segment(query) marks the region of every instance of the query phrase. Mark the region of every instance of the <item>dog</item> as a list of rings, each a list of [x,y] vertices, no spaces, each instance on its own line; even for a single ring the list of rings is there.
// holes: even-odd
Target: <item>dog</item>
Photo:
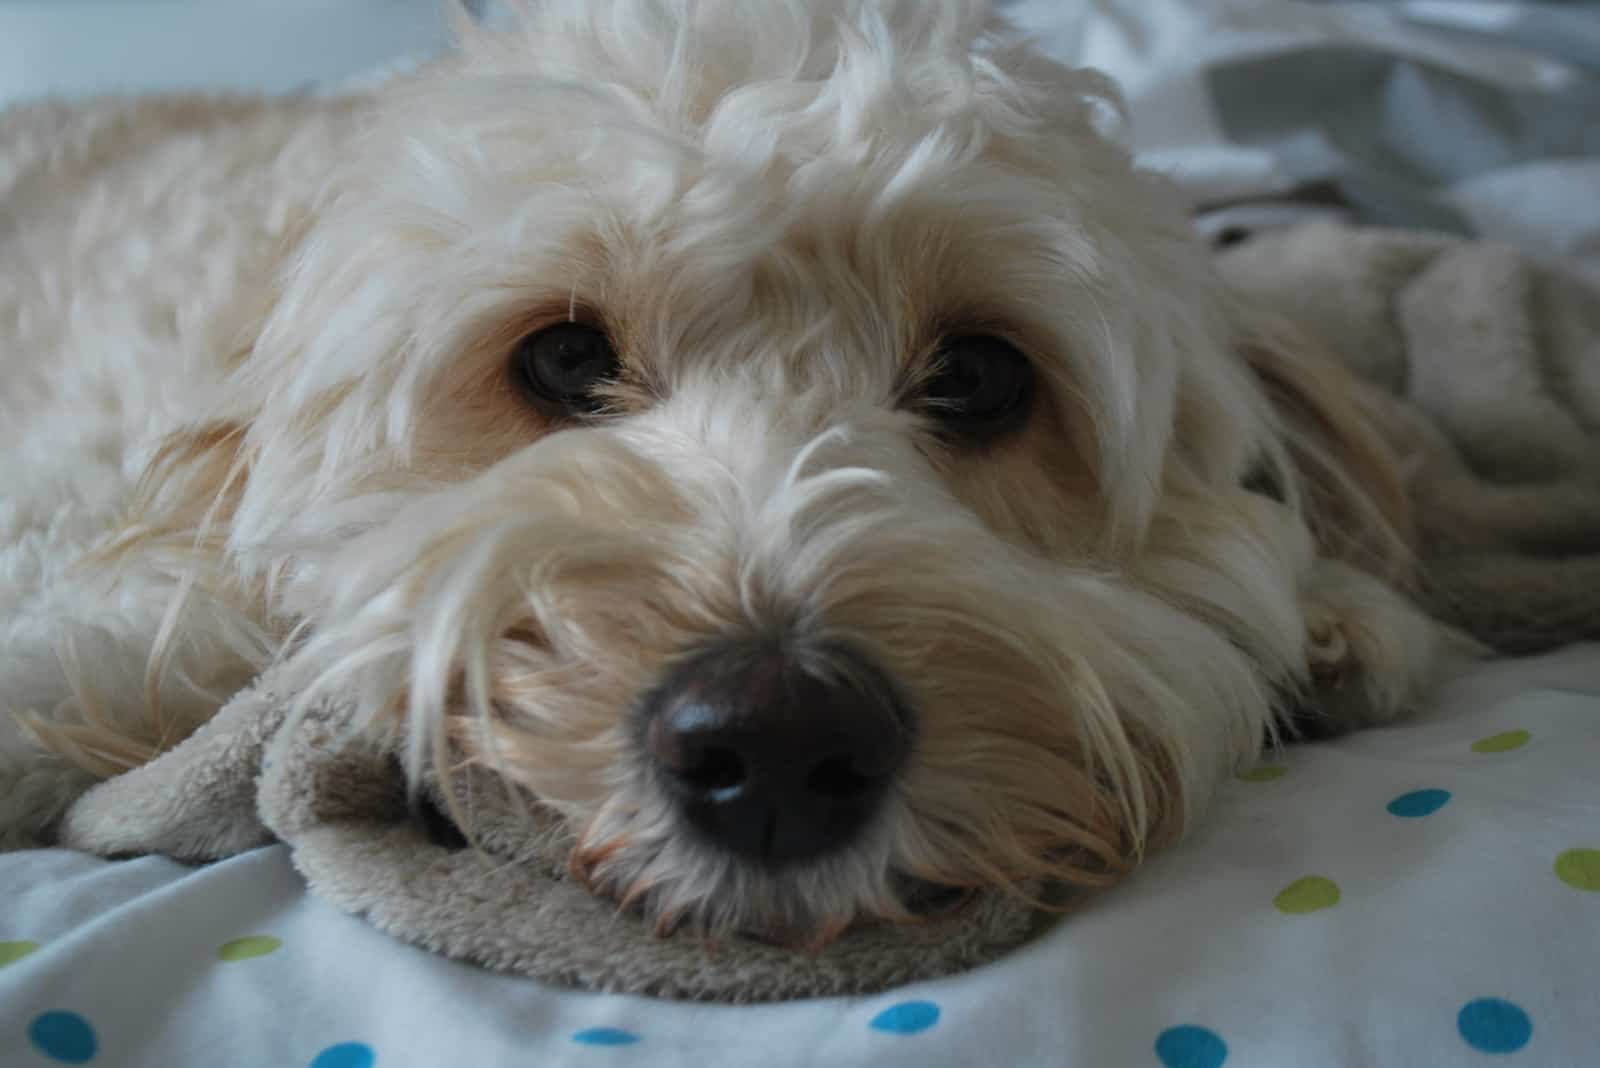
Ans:
[[[914,922],[930,900],[979,887],[1105,886],[1194,824],[1218,785],[1284,736],[1385,722],[1414,705],[1448,651],[1449,634],[1413,604],[1405,483],[1353,380],[1222,284],[1175,191],[1118,147],[1115,91],[1099,75],[1054,63],[977,0],[526,0],[506,28],[461,23],[454,55],[366,92],[274,99],[178,97],[25,105],[0,120],[0,830],[9,846],[41,843],[85,787],[169,749],[271,662],[294,664],[308,692],[345,694],[370,730],[402,731],[412,781],[484,764],[560,818],[577,878],[663,924],[816,945],[858,922]]]

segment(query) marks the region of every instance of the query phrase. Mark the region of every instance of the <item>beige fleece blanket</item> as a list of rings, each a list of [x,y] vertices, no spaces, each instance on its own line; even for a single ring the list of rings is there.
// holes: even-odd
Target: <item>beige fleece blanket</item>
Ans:
[[[1332,223],[1317,223],[1250,241],[1221,255],[1223,269],[1235,284],[1296,322],[1305,333],[1377,388],[1380,420],[1402,455],[1419,527],[1424,596],[1431,611],[1505,652],[1528,652],[1570,640],[1600,638],[1600,294],[1588,284],[1538,265],[1506,248],[1411,232],[1351,229]]]
[[[539,824],[539,810],[480,772],[457,777],[478,847],[464,849],[436,794],[422,806],[409,803],[391,742],[351,735],[333,706],[286,725],[288,699],[269,672],[190,739],[155,762],[97,787],[76,804],[64,828],[65,843],[105,855],[156,852],[193,860],[214,859],[281,838],[314,893],[407,941],[455,957],[564,984],[675,997],[744,1001],[867,992],[976,966],[1013,948],[1030,933],[1036,917],[1015,898],[982,893],[918,927],[855,929],[819,953],[805,954],[739,939],[709,947],[687,936],[662,937],[570,880],[562,829]],[[1428,596],[1436,611],[1509,650],[1600,634],[1600,451],[1592,440],[1600,423],[1600,307],[1595,294],[1502,250],[1407,234],[1349,231],[1321,225],[1259,239],[1224,255],[1224,267],[1236,282],[1287,311],[1380,390],[1390,432],[1405,453],[1422,525]]]
[[[449,956],[570,986],[689,999],[746,1002],[876,991],[973,967],[1019,944],[1035,921],[1022,901],[996,893],[980,894],[914,927],[862,927],[814,953],[740,939],[709,945],[686,932],[660,938],[643,920],[594,895],[570,878],[566,862],[570,841],[533,806],[481,769],[451,777],[463,811],[471,813],[472,847],[442,814],[446,806],[432,781],[421,799],[408,798],[394,740],[377,739],[348,730],[340,707],[324,705],[297,719],[285,718],[292,699],[278,687],[279,668],[231,701],[211,722],[158,760],[96,787],[75,804],[62,829],[63,844],[107,856],[154,852],[194,861],[217,859],[279,839],[290,844],[292,860],[315,894],[402,939]]]

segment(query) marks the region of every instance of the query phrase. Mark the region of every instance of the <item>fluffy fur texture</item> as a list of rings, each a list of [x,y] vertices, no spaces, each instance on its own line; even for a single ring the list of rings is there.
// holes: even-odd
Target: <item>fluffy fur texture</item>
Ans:
[[[1111,881],[1198,816],[1217,782],[1255,758],[1281,707],[1323,696],[1344,725],[1388,718],[1419,693],[1441,636],[1405,599],[1405,499],[1346,382],[1230,299],[1173,195],[1098,131],[1116,109],[1100,77],[1050,63],[970,0],[551,0],[529,4],[508,32],[464,27],[459,57],[367,96],[329,101],[180,100],[37,106],[0,119],[0,704],[0,828],[11,843],[44,833],[85,780],[136,764],[182,736],[272,658],[292,659],[313,689],[354,693],[372,729],[404,731],[413,776],[463,759],[491,766],[562,818],[578,875],[659,919],[815,941],[865,917],[908,919],[923,888]],[[917,745],[867,834],[838,854],[773,872],[687,835],[646,771],[631,717],[667,667],[714,641],[752,634],[814,648],[843,642],[876,658],[917,713]],[[1032,359],[1043,387],[1024,427],[982,447],[951,444],[917,401],[942,337],[979,331],[1004,336]],[[523,403],[506,372],[517,339],[567,318],[603,325],[625,365],[598,418],[554,422]]]

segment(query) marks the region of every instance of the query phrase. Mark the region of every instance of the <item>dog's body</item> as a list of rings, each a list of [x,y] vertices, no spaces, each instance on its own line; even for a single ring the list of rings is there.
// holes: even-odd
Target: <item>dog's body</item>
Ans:
[[[126,102],[29,108],[0,119],[0,775],[0,836],[14,844],[44,834],[83,785],[171,745],[274,656],[302,662],[309,692],[336,686],[355,696],[373,727],[406,730],[416,776],[460,758],[490,763],[566,818],[580,875],[661,918],[814,941],[863,916],[906,919],[923,888],[1110,879],[1201,811],[1215,783],[1253,759],[1287,701],[1310,698],[1346,726],[1387,718],[1416,698],[1432,672],[1444,635],[1404,598],[1404,499],[1342,376],[1274,342],[1222,288],[1172,196],[1094,132],[1099,80],[1044,62],[968,3],[577,0],[536,5],[503,37],[469,31],[463,55],[367,99]]]
[[[90,556],[127,527],[143,473],[168,436],[218,408],[221,387],[270,307],[276,279],[356,112],[349,104],[174,99],[31,104],[0,116],[0,595],[0,812],[0,841],[18,842],[49,824],[83,785],[182,737],[261,666],[263,607],[233,602],[226,611],[207,610],[206,598],[185,598],[199,613],[175,622],[183,632],[158,679],[147,679],[147,668],[188,565],[179,555],[142,553],[124,569]],[[21,734],[16,712],[41,711],[63,725],[102,723],[106,730],[72,761],[44,758]]]

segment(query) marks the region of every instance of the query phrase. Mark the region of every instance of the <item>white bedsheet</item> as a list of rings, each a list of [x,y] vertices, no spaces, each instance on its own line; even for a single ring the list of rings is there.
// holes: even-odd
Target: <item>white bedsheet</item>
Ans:
[[[1286,752],[1270,760],[1279,776],[1231,783],[1196,836],[1152,860],[1138,876],[1007,959],[975,972],[874,997],[731,1009],[572,993],[482,971],[406,947],[307,896],[279,847],[196,870],[157,858],[110,863],[59,851],[0,856],[0,960],[0,1025],[0,1064],[16,1068],[58,1064],[355,1068],[534,1066],[1066,1065],[1189,1068],[1313,1065],[1594,1065],[1600,1046],[1600,645],[1475,667],[1444,688],[1425,715],[1403,725]]]

